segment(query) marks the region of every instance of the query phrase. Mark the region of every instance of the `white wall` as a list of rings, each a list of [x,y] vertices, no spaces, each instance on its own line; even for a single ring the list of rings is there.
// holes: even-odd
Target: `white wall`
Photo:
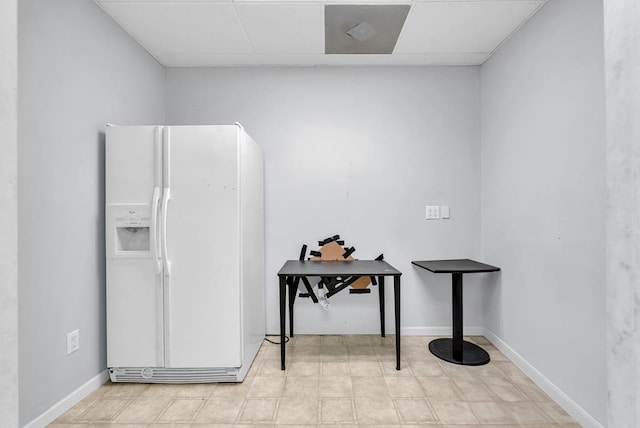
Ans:
[[[640,15],[640,4],[635,0],[606,0],[604,4],[607,141],[607,344],[608,401],[609,405],[609,426],[629,428],[640,426],[640,332],[638,314],[640,310],[640,290],[638,286],[638,274],[640,270],[640,184],[637,177],[640,170],[640,123],[638,119],[640,115]]]
[[[486,326],[602,425],[606,422],[605,262],[605,170],[602,2],[597,0],[555,0],[549,2],[496,54],[482,67],[482,164],[482,256],[502,267],[501,285],[491,286],[485,302]]]
[[[17,194],[17,78],[17,0],[0,2],[0,175],[0,235],[2,243],[0,249],[0,426],[12,428],[18,425],[18,259],[17,214],[18,203]]]
[[[106,368],[104,256],[103,179],[104,126],[106,122],[125,124],[158,123],[164,121],[164,69],[127,35],[92,2],[84,0],[26,0],[19,3],[19,130],[18,168],[19,174],[19,246],[20,424],[24,425],[38,416]],[[75,329],[80,330],[80,351],[66,356],[66,333]]]
[[[420,272],[410,264],[411,260],[479,256],[479,71],[477,67],[439,68],[365,68],[166,69],[167,120],[169,124],[216,124],[241,122],[264,151],[266,196],[266,285],[267,328],[269,333],[278,333],[277,272],[286,259],[297,259],[303,243],[317,250],[317,241],[338,233],[357,250],[354,256],[363,259],[374,258],[380,253],[402,272],[402,325],[406,333],[426,331],[424,326],[451,328],[450,277]],[[296,324],[298,333],[375,333],[379,331],[377,292],[368,295],[350,295],[346,292],[334,296],[331,310],[326,312],[308,300],[297,300]],[[466,290],[465,325],[482,326],[480,288],[471,286],[481,278],[469,278]],[[425,221],[425,207],[429,204],[451,205],[451,221]],[[387,281],[387,332],[393,332],[392,285]]]

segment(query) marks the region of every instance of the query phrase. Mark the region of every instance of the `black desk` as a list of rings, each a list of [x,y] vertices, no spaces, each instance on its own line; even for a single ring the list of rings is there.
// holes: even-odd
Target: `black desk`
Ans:
[[[304,277],[334,277],[367,276],[378,277],[378,281],[380,305],[381,333],[384,338],[384,277],[393,275],[394,283],[395,325],[397,370],[400,370],[400,272],[385,261],[371,260],[336,261],[311,261],[287,260],[278,273],[279,283],[280,317],[281,355],[281,369],[285,370],[285,317],[287,282],[287,278]],[[291,337],[293,335],[293,306],[296,290],[290,289],[289,309]]]
[[[452,260],[412,261],[412,264],[435,273],[452,273],[452,298],[453,320],[453,338],[442,338],[433,340],[429,344],[430,351],[438,357],[446,361],[463,365],[480,365],[487,364],[490,360],[489,354],[479,346],[463,340],[463,296],[462,292],[463,274],[467,273],[490,272],[500,271],[500,268],[467,259],[456,259]]]

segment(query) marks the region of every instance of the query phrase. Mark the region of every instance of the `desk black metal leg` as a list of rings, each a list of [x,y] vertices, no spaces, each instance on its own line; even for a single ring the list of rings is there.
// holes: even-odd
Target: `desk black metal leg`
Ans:
[[[286,306],[285,302],[286,298],[286,276],[282,275],[283,276],[279,276],[279,292],[280,314],[280,335],[281,357],[281,370],[285,370],[285,318],[286,314],[285,312]]]
[[[381,335],[383,337],[385,337],[385,300],[384,302],[385,296],[385,276],[379,276],[378,279],[379,301],[380,311]]]
[[[396,358],[397,362],[396,369],[400,371],[400,276],[394,276],[394,294],[395,314],[395,318],[396,352]]]
[[[459,361],[463,361],[463,292],[462,288],[463,282],[463,273],[452,273],[452,302],[453,324],[453,358]]]
[[[293,312],[295,298],[297,293],[297,281],[291,277],[289,283],[289,297],[288,301],[289,311],[289,321],[290,337],[294,337],[294,310]]]

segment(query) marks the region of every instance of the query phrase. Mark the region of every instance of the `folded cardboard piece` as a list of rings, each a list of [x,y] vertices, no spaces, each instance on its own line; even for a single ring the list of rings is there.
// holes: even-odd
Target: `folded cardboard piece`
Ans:
[[[363,289],[368,287],[371,283],[370,277],[360,277],[354,282],[350,284],[351,288],[358,289]]]
[[[342,261],[355,260],[349,255],[345,258],[343,255],[348,251],[341,246],[335,241],[330,242],[325,244],[319,249],[321,256],[312,256],[310,260],[315,261]]]
[[[315,261],[350,261],[355,259],[351,256],[355,251],[355,247],[343,247],[345,241],[341,241],[339,235],[335,235],[317,243],[321,246],[318,251],[311,251],[311,256],[308,260]],[[348,286],[352,289],[364,291],[368,286],[372,284],[372,279],[367,276],[352,278],[340,278],[337,282],[322,278],[319,285],[327,285],[327,288],[330,288],[328,296],[332,295]],[[303,260],[305,256],[301,254]]]

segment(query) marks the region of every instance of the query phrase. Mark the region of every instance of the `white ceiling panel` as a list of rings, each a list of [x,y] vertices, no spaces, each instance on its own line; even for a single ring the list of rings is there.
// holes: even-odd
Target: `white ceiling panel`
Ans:
[[[295,55],[281,54],[272,54],[270,55],[258,55],[258,58],[260,65],[271,66],[314,66],[322,64],[324,60],[324,54]]]
[[[479,1],[417,2],[412,7],[394,52],[399,54],[414,53],[452,53],[475,52],[492,52],[505,40],[542,5],[544,1],[523,1],[504,0],[500,1]]]
[[[324,47],[324,35],[323,4],[271,4],[263,3],[237,3],[235,7],[251,44],[256,54],[322,54]]]
[[[170,67],[223,66],[252,66],[375,65],[480,65],[548,0],[99,0],[95,0],[118,24],[164,65]],[[390,54],[345,53],[325,54],[325,5],[377,5],[407,4],[410,8],[394,49]],[[392,17],[383,17],[382,25]]]
[[[285,3],[308,4],[337,5],[368,4],[411,4],[413,0],[230,0],[236,3],[260,3],[264,4],[275,3]],[[443,1],[441,0],[426,0],[429,1]],[[146,0],[149,1],[159,1],[157,0]],[[203,2],[207,0],[199,0]],[[219,1],[226,1],[224,0],[216,0]],[[117,0],[110,0],[115,1]]]
[[[168,2],[150,1],[137,2],[123,1],[101,1],[101,5],[105,11],[142,45],[157,58],[164,54],[199,54],[208,53],[227,54],[252,53],[251,47],[245,35],[232,5],[227,2],[201,2],[179,1]]]
[[[340,65],[351,66],[386,65],[388,64],[392,55],[378,54],[343,54],[341,55],[324,55],[323,59],[324,61],[318,65],[325,65],[338,66]]]
[[[425,54],[395,54],[390,56],[389,65],[408,66],[416,65],[417,66],[437,66],[441,65],[445,66],[450,65],[481,65],[490,55],[490,53],[455,53],[451,54],[445,53],[437,53],[431,54],[427,53]]]
[[[230,66],[253,66],[260,65],[258,58],[252,54],[163,54],[158,57],[159,61],[167,67],[207,67]]]
[[[222,3],[230,1],[228,0],[96,0],[96,2],[101,4],[108,3],[182,3],[180,4],[189,3],[205,3],[220,2]]]
[[[358,54],[348,55],[331,55],[318,54],[314,55],[265,55],[259,56],[259,61],[261,65],[268,66],[332,66],[387,65],[390,59],[390,55],[362,55]]]

